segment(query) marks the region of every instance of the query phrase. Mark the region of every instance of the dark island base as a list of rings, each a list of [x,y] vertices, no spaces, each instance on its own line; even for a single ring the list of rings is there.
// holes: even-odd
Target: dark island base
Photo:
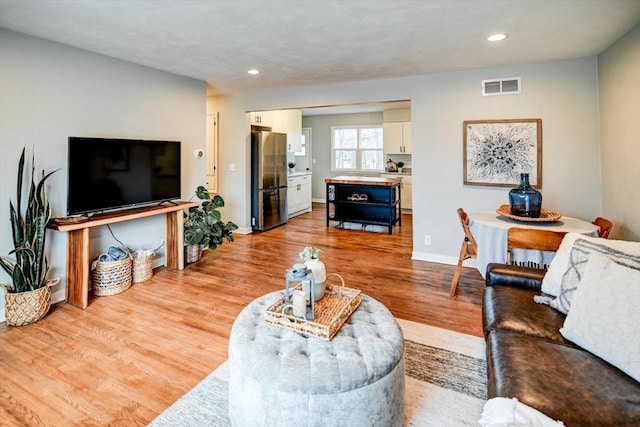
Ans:
[[[393,227],[396,223],[401,226],[401,214],[400,179],[391,178],[387,180],[377,178],[372,182],[367,182],[365,178],[340,177],[326,179],[327,205],[326,224],[328,228],[331,221],[337,221],[341,227],[345,223],[351,223],[362,224],[363,228],[369,225],[386,226],[390,235],[393,231]]]

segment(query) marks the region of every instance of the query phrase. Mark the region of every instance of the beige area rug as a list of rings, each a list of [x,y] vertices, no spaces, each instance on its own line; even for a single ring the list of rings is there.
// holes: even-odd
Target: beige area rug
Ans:
[[[403,330],[405,341],[406,382],[405,426],[419,427],[428,426],[477,426],[486,398],[486,377],[485,344],[483,339],[434,327],[397,319]],[[197,426],[228,427],[229,423],[227,413],[228,363],[226,362],[157,417],[149,426],[155,427],[176,426]]]

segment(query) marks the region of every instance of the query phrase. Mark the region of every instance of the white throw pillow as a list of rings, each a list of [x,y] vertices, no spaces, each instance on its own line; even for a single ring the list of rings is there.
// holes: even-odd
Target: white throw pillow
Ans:
[[[560,295],[563,278],[568,269],[571,251],[577,239],[583,239],[589,242],[600,244],[612,248],[613,250],[620,251],[635,256],[640,256],[640,242],[635,242],[619,240],[612,240],[582,235],[578,233],[567,233],[564,238],[543,279],[541,289],[544,294],[550,295],[556,297]]]
[[[564,337],[620,369],[640,382],[640,341],[638,333],[638,325],[640,325],[640,270],[618,264],[610,258],[596,252],[590,255],[582,278],[573,299],[571,308],[560,331]]]
[[[567,314],[571,307],[572,300],[579,285],[591,255],[597,253],[607,257],[619,264],[640,270],[640,257],[616,250],[605,244],[606,240],[590,241],[581,238],[576,240],[571,251],[567,269],[562,279],[561,290],[558,296],[550,301],[549,305],[562,313]],[[640,248],[640,242],[636,245]]]
[[[510,398],[496,397],[489,400],[485,403],[479,423],[482,427],[515,427],[519,426],[554,427],[558,427],[565,426],[563,422],[554,420],[536,409],[522,403],[516,398]]]
[[[562,278],[566,271],[571,250],[576,239],[586,237],[578,233],[567,233],[563,239],[562,242],[549,266],[547,271],[543,279],[541,289],[543,293],[553,296],[557,296],[560,294]]]

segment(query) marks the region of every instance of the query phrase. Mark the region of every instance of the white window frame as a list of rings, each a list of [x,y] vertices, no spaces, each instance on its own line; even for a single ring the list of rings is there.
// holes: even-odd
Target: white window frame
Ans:
[[[380,169],[363,169],[361,159],[362,158],[361,153],[363,150],[360,146],[360,137],[362,129],[383,129],[383,125],[349,125],[345,126],[331,126],[331,172],[339,173],[346,172],[358,172],[362,173],[375,172],[384,172],[385,163],[384,158],[384,143],[379,150],[382,154],[382,163]],[[336,161],[335,136],[335,130],[339,129],[352,129],[357,130],[357,139],[358,147],[355,148],[356,154],[356,168],[352,169],[348,168],[335,168]],[[367,152],[372,149],[366,149]]]

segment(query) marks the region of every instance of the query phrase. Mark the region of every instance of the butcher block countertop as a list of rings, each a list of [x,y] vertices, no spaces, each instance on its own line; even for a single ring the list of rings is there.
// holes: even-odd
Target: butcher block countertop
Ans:
[[[336,176],[338,177],[326,178],[325,183],[342,184],[369,185],[384,186],[392,186],[402,183],[402,177],[397,178],[385,177],[371,177],[349,176]]]

